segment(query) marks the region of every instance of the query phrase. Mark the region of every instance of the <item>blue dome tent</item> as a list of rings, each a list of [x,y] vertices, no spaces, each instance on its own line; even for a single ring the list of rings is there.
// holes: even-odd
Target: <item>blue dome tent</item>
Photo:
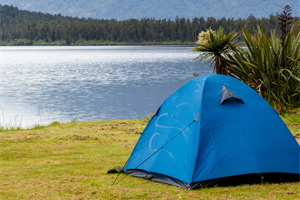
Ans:
[[[206,75],[192,80],[173,93],[160,107],[147,125],[134,148],[130,157],[124,168],[127,174],[190,189],[194,189],[202,186],[229,181],[229,177],[239,177],[243,179],[256,177],[260,180],[281,179],[288,176],[299,177],[300,173],[300,147],[284,123],[273,108],[258,94],[245,84],[231,77],[220,75]]]

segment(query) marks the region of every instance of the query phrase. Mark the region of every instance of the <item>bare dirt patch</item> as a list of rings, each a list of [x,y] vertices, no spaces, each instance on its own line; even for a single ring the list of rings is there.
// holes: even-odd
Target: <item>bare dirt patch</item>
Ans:
[[[98,138],[96,137],[92,137],[88,135],[73,135],[66,138],[69,138],[67,139],[76,140],[98,140]]]
[[[20,141],[31,140],[35,140],[42,139],[42,137],[40,136],[33,136],[29,135],[27,136],[17,137],[13,137],[8,140],[15,141]]]

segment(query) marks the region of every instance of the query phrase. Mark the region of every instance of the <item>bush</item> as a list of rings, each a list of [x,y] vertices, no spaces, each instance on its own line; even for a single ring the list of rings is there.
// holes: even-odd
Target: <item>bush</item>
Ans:
[[[290,31],[286,36],[282,44],[280,38],[277,37],[275,30],[271,31],[271,36],[269,37],[264,33],[263,28],[257,26],[257,30],[254,30],[254,34],[252,36],[244,27],[242,30],[242,35],[246,45],[247,49],[237,48],[232,55],[228,55],[228,58],[230,65],[228,69],[229,75],[236,78],[245,83],[258,92],[263,97],[267,100],[270,105],[281,112],[285,112],[297,107],[299,107],[300,97],[300,32],[296,37],[292,37]]]

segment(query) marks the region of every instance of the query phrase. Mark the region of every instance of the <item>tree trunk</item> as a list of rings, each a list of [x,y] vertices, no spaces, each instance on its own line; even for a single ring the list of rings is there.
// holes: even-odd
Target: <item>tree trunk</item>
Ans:
[[[222,59],[222,57],[220,57],[215,60],[215,64],[216,74],[228,75],[228,71],[227,70],[226,65]]]

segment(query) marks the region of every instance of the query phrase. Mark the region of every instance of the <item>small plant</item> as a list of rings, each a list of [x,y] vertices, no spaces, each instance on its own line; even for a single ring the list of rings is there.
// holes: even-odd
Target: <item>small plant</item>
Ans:
[[[55,121],[51,123],[50,126],[58,126],[60,123],[61,122]]]
[[[4,114],[2,111],[2,117],[0,125],[0,131],[17,131],[25,129],[21,127],[23,126],[21,124],[22,118],[22,116],[20,115],[16,115],[14,118],[14,120],[12,120],[9,122],[5,122],[4,118]]]
[[[154,112],[151,111],[150,114],[149,114],[146,116],[141,119],[143,120],[150,121],[150,119],[154,116]]]
[[[71,122],[72,123],[74,123],[78,121],[77,117],[72,117]]]
[[[36,130],[45,128],[45,126],[37,124],[35,124],[35,126],[34,124],[32,128],[30,128],[28,129]]]

